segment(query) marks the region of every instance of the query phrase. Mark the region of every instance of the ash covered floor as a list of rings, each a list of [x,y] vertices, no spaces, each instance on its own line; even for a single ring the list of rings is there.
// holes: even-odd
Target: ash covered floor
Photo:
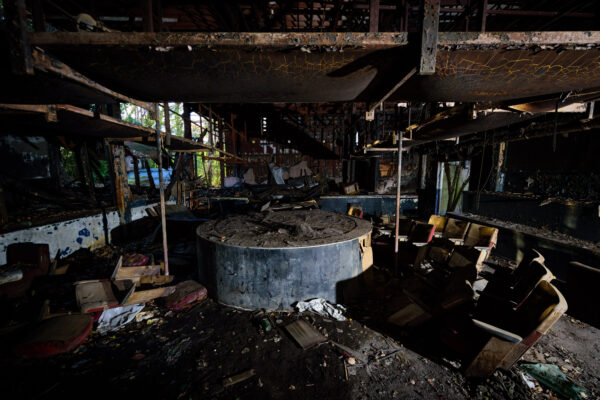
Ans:
[[[236,215],[223,220],[206,222],[198,228],[198,232],[202,237],[214,241],[221,241],[229,245],[248,247],[296,247],[329,244],[356,238],[371,232],[371,224],[367,221],[349,216],[315,209],[317,210],[304,210],[256,213],[248,215]]]
[[[385,304],[394,304],[399,289],[383,270],[376,269],[371,284],[364,288],[363,297],[350,305],[347,316],[356,319],[340,322],[311,313],[283,312],[268,314],[274,328],[267,332],[261,327],[259,315],[222,306],[209,299],[187,310],[170,311],[158,304],[148,304],[135,321],[115,332],[104,335],[95,332],[75,352],[41,360],[20,360],[11,355],[9,348],[1,348],[0,374],[3,378],[6,398],[97,398],[118,397],[186,399],[206,398],[223,399],[304,399],[321,398],[344,399],[434,398],[443,399],[549,399],[557,396],[537,384],[532,389],[526,385],[517,366],[507,372],[497,371],[486,381],[466,380],[460,371],[458,362],[439,350],[435,336],[427,333],[427,327],[419,334],[396,331],[388,326],[374,308],[384,309]],[[595,398],[600,391],[600,348],[597,342],[599,330],[563,316],[546,336],[525,355],[525,361],[553,363],[560,366],[574,381],[587,389],[589,398]],[[284,330],[283,326],[303,318],[329,340],[345,345],[357,354],[353,366],[348,355],[328,342],[303,351]],[[85,261],[106,269],[114,260],[114,255],[105,252]],[[252,370],[254,374],[235,384],[224,385],[227,379]]]

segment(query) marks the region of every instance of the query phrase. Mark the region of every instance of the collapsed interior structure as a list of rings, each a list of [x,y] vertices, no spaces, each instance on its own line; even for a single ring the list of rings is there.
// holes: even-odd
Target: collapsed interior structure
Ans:
[[[33,398],[130,395],[169,398],[595,398],[600,392],[598,285],[600,281],[600,122],[594,102],[600,98],[600,5],[593,1],[459,0],[205,1],[139,0],[133,1],[7,0],[0,2],[0,134],[0,360],[6,398]]]

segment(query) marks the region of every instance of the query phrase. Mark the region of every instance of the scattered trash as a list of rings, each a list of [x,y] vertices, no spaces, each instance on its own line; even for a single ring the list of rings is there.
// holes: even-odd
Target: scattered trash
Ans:
[[[523,370],[529,375],[538,381],[542,385],[563,396],[570,399],[582,399],[587,398],[586,390],[572,382],[560,369],[557,365],[545,364],[538,364],[523,364],[518,367]]]
[[[108,332],[116,331],[127,324],[134,320],[139,313],[144,309],[145,305],[144,303],[140,304],[136,304],[128,306],[125,306],[108,309],[103,311],[102,314],[98,320],[98,324],[97,331],[101,334],[105,334]]]
[[[152,311],[143,311],[138,314],[135,317],[136,322],[141,322],[145,320],[152,319],[155,315],[156,314]]]
[[[342,354],[347,357],[351,357],[359,361],[364,364],[368,362],[367,358],[358,352],[348,347],[334,341],[330,341],[331,344],[341,350]]]
[[[185,351],[191,344],[190,338],[185,338],[178,342],[174,341],[167,343],[165,346],[167,349],[165,360],[167,364],[172,365],[176,363],[181,356]]]
[[[146,256],[142,254],[132,254],[125,256],[122,260],[123,266],[143,266],[148,264],[150,260],[149,257]]]
[[[529,388],[533,389],[535,388],[535,384],[534,381],[529,378],[525,373],[521,372],[521,376],[526,384]]]
[[[190,307],[198,302],[203,301],[207,296],[207,291],[205,287],[193,280],[189,280],[179,283],[175,287],[175,292],[165,297],[165,303],[168,308],[174,310],[181,310]]]
[[[346,310],[344,306],[338,305],[333,305],[328,302],[325,299],[319,298],[305,302],[303,301],[296,303],[296,309],[300,312],[311,311],[323,316],[328,316],[337,320],[338,321],[346,321],[347,319],[343,314]]]
[[[263,317],[260,321],[260,325],[262,329],[266,332],[270,332],[272,328],[272,326],[268,318],[267,317]]]

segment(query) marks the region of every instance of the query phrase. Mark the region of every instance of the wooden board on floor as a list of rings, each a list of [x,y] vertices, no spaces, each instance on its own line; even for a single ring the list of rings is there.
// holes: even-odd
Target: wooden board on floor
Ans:
[[[326,341],[327,339],[317,331],[314,327],[303,320],[298,320],[284,327],[286,330],[293,338],[304,350]]]
[[[175,286],[171,286],[165,287],[141,291],[137,291],[133,292],[127,301],[124,305],[129,305],[136,304],[145,303],[158,298],[167,296],[171,294],[175,291]]]

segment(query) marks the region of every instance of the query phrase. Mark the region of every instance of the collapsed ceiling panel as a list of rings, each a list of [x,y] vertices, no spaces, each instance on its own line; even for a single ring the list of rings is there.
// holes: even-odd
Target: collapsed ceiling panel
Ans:
[[[394,87],[402,77],[402,71],[417,64],[418,55],[407,35],[399,33],[227,33],[64,33],[35,33],[31,35],[32,43],[38,45],[91,78],[126,95],[149,101],[219,102],[230,103],[372,101],[378,92]],[[600,86],[600,32],[530,32],[526,33],[440,33],[435,74],[430,76],[413,76],[390,97],[390,101],[502,101],[574,90],[582,90]]]

